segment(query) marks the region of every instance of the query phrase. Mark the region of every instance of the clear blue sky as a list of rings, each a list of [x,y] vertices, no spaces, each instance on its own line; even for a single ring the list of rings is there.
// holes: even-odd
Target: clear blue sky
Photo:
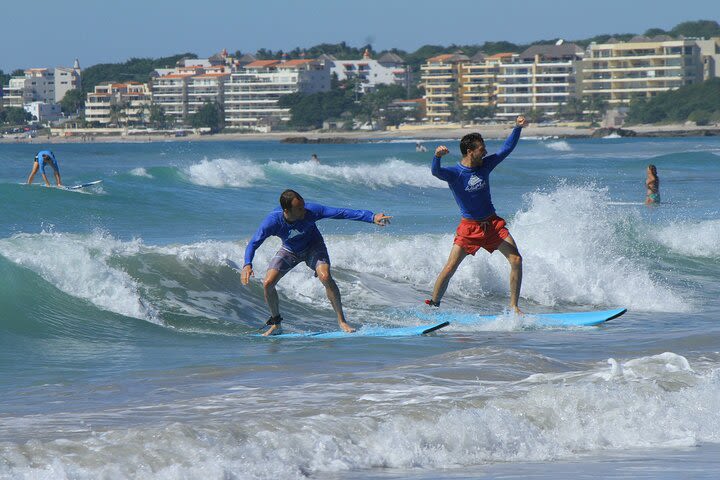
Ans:
[[[378,50],[395,47],[412,51],[425,44],[480,44],[486,41],[506,40],[517,43],[561,37],[571,40],[606,33],[641,33],[652,27],[668,29],[683,21],[703,19],[720,20],[719,0],[681,0],[674,2],[659,0],[525,0],[503,1],[471,0],[177,0],[128,0],[116,1],[94,0],[37,0],[33,2],[3,1],[0,13],[0,68],[7,73],[17,68],[69,65],[78,57],[83,68],[99,63],[124,61],[132,57],[160,57],[189,51],[205,57],[221,50],[251,52],[261,48],[290,50],[294,48],[344,41],[356,47],[369,42]]]

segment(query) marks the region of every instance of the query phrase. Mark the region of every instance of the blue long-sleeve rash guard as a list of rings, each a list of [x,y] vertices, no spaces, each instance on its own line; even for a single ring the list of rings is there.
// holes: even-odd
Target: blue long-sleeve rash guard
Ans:
[[[39,152],[36,156],[37,161],[38,159],[39,164],[42,174],[45,174],[45,168],[46,164],[43,158],[43,155],[50,157],[50,160],[53,164],[56,170],[59,172],[59,167],[56,159],[52,151],[45,150]]]
[[[285,220],[282,209],[279,207],[272,211],[263,221],[246,248],[245,255],[245,265],[251,265],[257,248],[270,236],[277,236],[281,238],[283,247],[293,253],[299,253],[305,250],[315,241],[323,238],[316,225],[317,221],[327,218],[363,221],[373,224],[374,216],[372,211],[329,207],[313,203],[305,203],[306,213],[303,219],[290,223]]]
[[[441,167],[441,158],[433,157],[431,171],[434,176],[447,182],[461,211],[462,217],[475,220],[482,220],[495,214],[495,209],[491,201],[489,175],[492,170],[513,151],[518,142],[522,128],[515,127],[498,152],[484,157],[482,166],[475,168],[468,168],[459,163],[450,167]]]

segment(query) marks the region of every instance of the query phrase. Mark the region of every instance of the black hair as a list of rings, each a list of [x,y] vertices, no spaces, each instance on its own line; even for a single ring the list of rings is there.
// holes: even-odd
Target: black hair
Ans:
[[[655,165],[653,164],[649,164],[648,167],[653,174],[657,176],[657,170]]]
[[[291,189],[287,189],[283,191],[279,199],[279,202],[283,210],[291,210],[292,201],[295,199],[303,200],[303,198],[300,194],[295,191]]]
[[[460,144],[460,149],[463,156],[467,154],[468,150],[475,149],[479,143],[484,141],[482,137],[479,133],[471,133],[462,137]]]

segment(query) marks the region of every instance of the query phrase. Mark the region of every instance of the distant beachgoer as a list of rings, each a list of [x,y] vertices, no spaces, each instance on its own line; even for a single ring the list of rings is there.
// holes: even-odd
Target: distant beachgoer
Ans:
[[[463,156],[459,163],[450,167],[441,167],[441,157],[449,153],[448,147],[442,145],[437,147],[432,163],[431,172],[434,176],[447,182],[461,211],[462,218],[455,235],[454,242],[447,262],[441,271],[435,283],[431,299],[424,301],[428,305],[438,307],[452,277],[461,263],[467,255],[473,255],[482,248],[491,253],[498,249],[510,263],[510,308],[517,313],[521,313],[518,303],[522,279],[522,259],[515,242],[507,228],[505,220],[498,216],[491,201],[489,175],[516,147],[522,130],[528,123],[523,115],[517,117],[515,127],[499,151],[488,156],[483,137],[478,133],[467,134],[461,139],[460,150]]]
[[[659,178],[657,174],[657,170],[655,165],[651,164],[647,168],[646,189],[647,187],[646,199],[645,204],[648,205],[656,204],[660,203],[659,184]]]
[[[266,324],[270,327],[263,335],[267,336],[281,333],[281,323],[283,319],[280,315],[278,294],[275,286],[283,276],[301,262],[305,262],[325,287],[327,296],[337,316],[338,323],[342,330],[349,333],[355,331],[346,321],[342,307],[340,291],[330,272],[330,260],[324,240],[316,225],[317,221],[327,218],[363,221],[381,226],[388,224],[391,217],[381,213],[374,214],[370,211],[328,207],[313,203],[306,203],[300,193],[287,189],[280,195],[280,207],[272,211],[263,221],[245,249],[245,264],[241,273],[241,281],[243,285],[248,285],[250,277],[254,275],[252,263],[257,248],[270,236],[278,236],[282,241],[282,246],[270,262],[263,284],[266,301],[270,310],[270,317]]]
[[[417,142],[416,145],[416,152],[426,152],[427,150],[427,148],[419,142]]]
[[[35,157],[33,166],[30,174],[27,180],[27,184],[32,184],[36,174],[40,169],[42,177],[45,182],[46,186],[50,187],[50,182],[49,182],[45,172],[45,167],[49,164],[54,171],[54,176],[57,186],[62,186],[58,163],[52,151],[47,150],[38,152],[38,153]]]
[[[316,164],[320,164],[319,158],[318,158],[317,154],[313,153],[311,156],[311,161]]]

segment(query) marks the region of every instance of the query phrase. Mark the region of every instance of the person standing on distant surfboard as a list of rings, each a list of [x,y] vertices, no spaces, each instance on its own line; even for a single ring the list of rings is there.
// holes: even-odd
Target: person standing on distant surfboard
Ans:
[[[461,211],[462,216],[448,260],[435,282],[432,298],[424,302],[429,305],[438,307],[452,277],[461,263],[467,255],[474,255],[481,247],[491,253],[497,249],[505,256],[510,264],[510,308],[517,313],[522,313],[518,306],[518,302],[522,279],[522,259],[515,242],[505,225],[505,220],[497,215],[491,200],[490,191],[489,176],[493,169],[512,152],[517,144],[522,130],[528,123],[524,116],[518,116],[513,130],[499,152],[488,156],[483,137],[478,133],[467,134],[461,139],[460,148],[463,157],[459,163],[451,167],[441,167],[441,157],[450,152],[445,145],[437,146],[432,163],[431,171],[434,176],[447,182]]]
[[[366,210],[335,208],[313,203],[306,203],[301,195],[293,190],[287,189],[280,196],[280,207],[272,211],[263,221],[246,248],[244,266],[241,273],[241,283],[246,286],[254,273],[252,263],[257,248],[270,236],[278,236],[282,241],[282,246],[271,260],[263,283],[265,298],[270,310],[270,317],[266,324],[270,327],[263,335],[275,335],[281,333],[282,318],[279,311],[279,302],[276,285],[284,275],[301,262],[305,262],[312,270],[325,287],[327,296],[337,316],[338,324],[343,331],[350,333],[355,330],[346,322],[343,311],[340,292],[330,272],[330,260],[324,240],[316,225],[317,221],[327,218],[363,221],[381,226],[387,225],[392,217]]]
[[[47,150],[38,152],[38,153],[35,157],[33,166],[30,174],[27,180],[27,185],[32,184],[35,176],[40,169],[42,177],[47,187],[51,186],[46,175],[45,170],[46,165],[50,165],[54,171],[54,175],[57,186],[62,186],[58,163],[52,151]]]

